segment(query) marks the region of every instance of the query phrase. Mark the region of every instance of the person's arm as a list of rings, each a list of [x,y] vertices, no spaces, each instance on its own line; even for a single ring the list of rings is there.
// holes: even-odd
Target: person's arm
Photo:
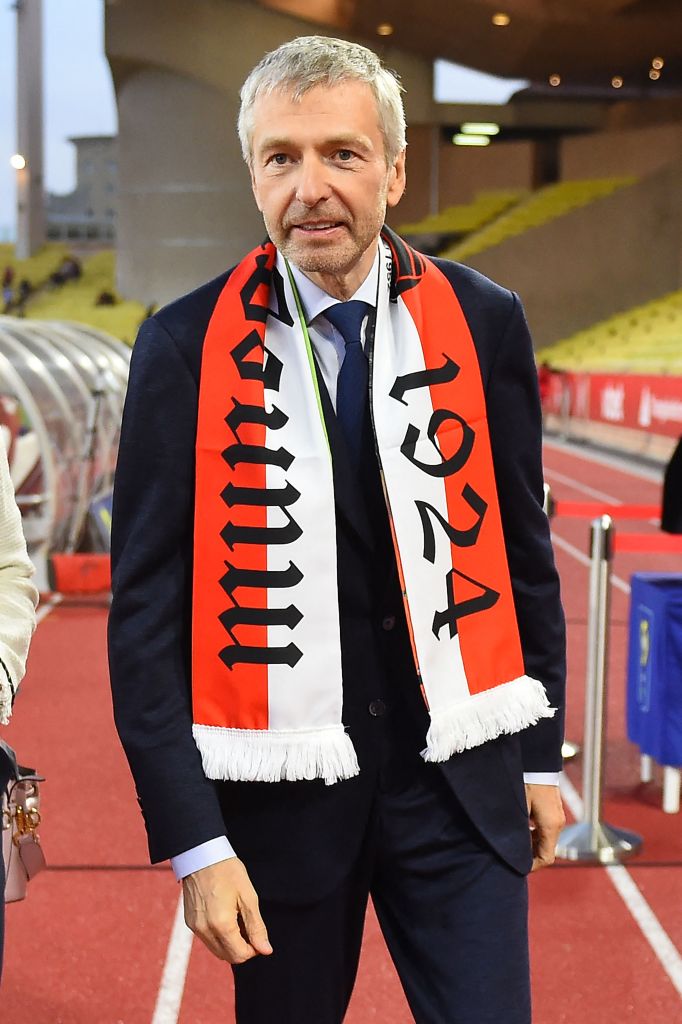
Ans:
[[[514,294],[512,309],[491,370],[486,396],[490,434],[504,536],[526,674],[543,683],[550,705],[557,710],[553,718],[546,718],[520,733],[524,772],[560,772],[562,768],[561,750],[563,739],[565,684],[565,626],[560,597],[559,578],[555,567],[548,519],[543,508],[542,431],[537,379],[531,339],[519,299]]]
[[[115,480],[112,525],[112,603],[109,622],[109,664],[116,725],[132,771],[147,830],[151,860],[172,858],[224,837],[225,827],[214,785],[206,778],[192,732],[190,665],[194,482],[194,452],[198,395],[197,382],[173,339],[154,317],[142,325],[132,357]],[[193,870],[182,880],[186,923],[217,957],[236,964],[271,951],[255,892],[243,863],[234,856]]]
[[[112,523],[112,602],[109,621],[109,665],[116,725],[131,768],[147,830],[151,861],[161,861],[224,834],[225,828],[214,786],[205,776],[192,733],[190,674],[191,581],[193,536],[194,454],[197,406],[197,384],[175,342],[154,317],[144,322],[133,350],[115,480]]]
[[[0,441],[0,724],[7,724],[11,714],[13,702],[20,682],[24,674],[30,641],[35,627],[35,610],[38,599],[38,593],[32,581],[34,568],[27,554],[20,513],[15,500],[14,490],[12,485],[5,446]]]
[[[561,748],[563,741],[565,685],[565,624],[560,598],[559,579],[555,568],[548,520],[543,510],[542,426],[537,377],[531,339],[519,298],[514,294],[511,313],[491,370],[486,396],[491,441],[507,554],[526,674],[542,682],[555,715],[519,733],[531,825],[533,829],[534,870],[552,862],[557,839],[565,820],[557,783],[562,766]]]

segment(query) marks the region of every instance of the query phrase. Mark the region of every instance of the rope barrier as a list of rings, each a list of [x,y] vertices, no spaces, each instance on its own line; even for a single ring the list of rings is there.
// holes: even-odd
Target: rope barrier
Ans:
[[[614,551],[621,551],[644,553],[677,553],[682,554],[682,535],[661,533],[647,534],[620,534],[616,533],[614,539]]]
[[[568,517],[579,517],[594,518],[605,514],[620,519],[641,519],[645,520],[654,518],[660,521],[661,511],[660,504],[615,504],[603,502],[556,501],[553,505],[553,514]]]

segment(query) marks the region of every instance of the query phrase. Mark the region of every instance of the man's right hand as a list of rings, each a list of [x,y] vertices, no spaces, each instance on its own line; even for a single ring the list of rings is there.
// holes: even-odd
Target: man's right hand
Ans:
[[[270,955],[273,950],[268,940],[266,928],[259,911],[257,894],[251,883],[244,865],[238,858],[232,857],[192,873],[183,879],[184,913],[186,924],[204,943],[215,956],[232,964],[240,964],[258,955]]]

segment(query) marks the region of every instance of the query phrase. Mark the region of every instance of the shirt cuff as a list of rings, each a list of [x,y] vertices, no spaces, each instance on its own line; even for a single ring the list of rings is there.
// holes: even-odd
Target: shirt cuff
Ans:
[[[220,836],[199,845],[177,856],[170,858],[170,862],[177,882],[190,874],[219,862],[237,856],[226,836]]]
[[[534,784],[559,786],[560,782],[560,772],[528,772],[523,774],[524,784]]]

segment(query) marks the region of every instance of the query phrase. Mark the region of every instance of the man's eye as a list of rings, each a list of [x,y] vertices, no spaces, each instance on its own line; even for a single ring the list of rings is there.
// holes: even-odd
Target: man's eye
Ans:
[[[338,159],[342,162],[347,162],[353,159],[354,153],[347,149],[342,149],[337,152]]]
[[[286,154],[282,153],[277,153],[269,158],[269,162],[274,164],[278,166],[284,166],[286,163],[288,158]]]

